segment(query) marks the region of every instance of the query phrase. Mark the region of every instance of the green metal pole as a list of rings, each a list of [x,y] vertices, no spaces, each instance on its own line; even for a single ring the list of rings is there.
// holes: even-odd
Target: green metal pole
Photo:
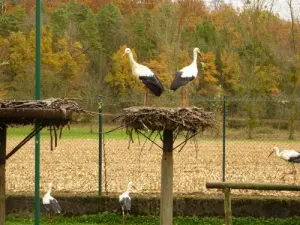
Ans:
[[[100,197],[102,194],[102,159],[103,135],[103,123],[102,118],[103,120],[102,111],[103,113],[102,104],[102,96],[99,96],[98,99],[98,103],[99,121],[99,180],[98,193]]]
[[[224,96],[223,103],[223,154],[222,171],[222,181],[225,182],[225,172],[226,156],[226,96]]]
[[[41,0],[36,0],[36,64],[35,85],[35,94],[36,100],[40,100],[40,94],[41,72]],[[34,217],[35,215],[34,223],[35,225],[39,225],[40,223],[40,187],[39,189],[40,183],[40,133],[38,132],[35,137],[35,188],[34,209]]]

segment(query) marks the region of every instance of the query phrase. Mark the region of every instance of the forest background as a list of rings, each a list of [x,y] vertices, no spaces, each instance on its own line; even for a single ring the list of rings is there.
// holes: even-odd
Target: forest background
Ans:
[[[166,90],[159,100],[152,95],[151,104],[157,106],[167,106],[179,98],[179,92],[174,93],[168,90],[174,76],[175,71],[190,63],[192,59],[192,49],[198,46],[202,52],[200,60],[207,64],[204,70],[198,62],[200,76],[189,84],[189,99],[220,99],[225,95],[236,99],[247,98],[253,101],[237,101],[233,108],[240,108],[247,115],[248,125],[255,124],[257,116],[275,119],[281,109],[273,106],[279,102],[283,104],[288,113],[290,132],[294,132],[294,124],[298,114],[300,89],[300,24],[295,15],[292,0],[286,0],[290,15],[290,20],[284,20],[272,11],[275,1],[259,0],[247,0],[242,8],[238,9],[216,0],[209,7],[201,0],[53,0],[43,0],[42,11],[42,98],[53,97],[79,99],[87,110],[97,110],[97,96],[102,95],[104,100],[111,103],[106,112],[115,112],[123,107],[142,104],[143,85],[137,78],[131,75],[131,68],[127,57],[120,58],[126,46],[131,48],[137,61],[151,68],[162,82]],[[0,99],[34,99],[35,53],[35,0],[0,0]],[[207,105],[209,109],[221,107],[222,103],[217,106],[210,101]],[[268,99],[261,105],[257,104],[256,99]]]

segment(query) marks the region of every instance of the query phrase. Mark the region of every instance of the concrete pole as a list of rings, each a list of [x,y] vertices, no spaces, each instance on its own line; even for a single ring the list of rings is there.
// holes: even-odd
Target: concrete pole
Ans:
[[[161,190],[160,213],[160,225],[172,225],[173,211],[173,156],[173,132],[168,130],[164,130],[163,135],[163,151],[161,165]]]

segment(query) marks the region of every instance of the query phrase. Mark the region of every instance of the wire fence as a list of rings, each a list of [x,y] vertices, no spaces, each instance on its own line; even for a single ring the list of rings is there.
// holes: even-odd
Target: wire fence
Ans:
[[[299,100],[290,98],[255,98],[213,97],[210,98],[189,99],[189,106],[202,107],[207,110],[213,112],[218,122],[219,131],[211,130],[205,131],[190,141],[182,150],[176,149],[174,153],[174,192],[181,195],[186,194],[214,194],[218,191],[205,189],[205,181],[213,181],[247,182],[268,183],[293,183],[293,176],[288,176],[285,180],[281,180],[282,174],[291,170],[291,165],[275,157],[267,157],[274,146],[284,149],[291,149],[300,150],[299,140],[300,140]],[[135,135],[131,144],[124,128],[113,130],[119,126],[120,122],[112,120],[122,112],[122,108],[134,105],[141,105],[143,100],[125,101],[121,104],[103,98],[103,119],[102,186],[102,193],[112,195],[124,190],[128,181],[132,180],[137,188],[136,192],[142,194],[156,194],[160,192],[160,173],[162,150],[143,137]],[[54,186],[54,191],[63,194],[98,194],[99,176],[99,151],[98,114],[93,118],[78,118],[79,123],[73,123],[70,128],[63,131],[62,139],[58,141],[58,147],[51,152],[50,147],[50,138],[47,130],[42,130],[41,145],[41,192],[46,191],[47,183],[52,182]],[[33,193],[34,187],[34,141],[32,140],[7,161],[7,193]],[[8,128],[8,152],[22,140],[30,128]],[[148,105],[175,107],[180,106],[180,101],[156,102],[151,98]],[[234,193],[250,194],[258,193],[258,191],[235,190]],[[226,151],[225,164],[225,171],[223,166],[224,142]],[[158,135],[154,141],[159,145],[163,145]],[[183,139],[182,135],[176,139],[175,146]],[[223,126],[224,111],[226,120],[224,131]],[[285,193],[280,194],[298,195],[296,193]]]

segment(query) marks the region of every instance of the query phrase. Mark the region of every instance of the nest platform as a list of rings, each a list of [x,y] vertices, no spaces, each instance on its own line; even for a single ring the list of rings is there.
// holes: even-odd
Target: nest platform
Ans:
[[[49,126],[53,126],[60,127],[65,125],[69,123],[72,119],[72,115],[75,113],[86,113],[84,109],[78,105],[75,101],[64,99],[59,99],[52,98],[44,100],[0,100],[0,124],[8,126],[21,126],[39,123],[42,127]]]
[[[213,113],[205,111],[203,108],[194,107],[184,108],[166,108],[144,107],[130,107],[124,109],[122,115],[117,119],[121,119],[122,123],[127,129],[144,130],[161,131],[165,130],[181,132],[184,131],[190,131],[194,133],[201,130],[202,131],[208,128],[216,128],[216,121]]]
[[[132,133],[135,132],[142,135],[154,144],[162,149],[163,151],[161,162],[161,189],[160,212],[160,225],[172,224],[173,210],[173,152],[176,148],[181,147],[179,151],[183,148],[188,141],[202,131],[208,128],[212,128],[216,129],[216,122],[214,114],[206,111],[202,108],[193,107],[183,108],[164,108],[142,107],[132,107],[124,109],[122,115],[116,118],[122,122],[122,127],[126,128],[127,133],[132,141]],[[185,137],[183,142],[174,147],[173,145],[177,137],[182,131]],[[162,147],[155,143],[155,139],[157,135],[160,135],[160,139],[163,143]],[[153,133],[156,133],[155,137],[151,139]]]

